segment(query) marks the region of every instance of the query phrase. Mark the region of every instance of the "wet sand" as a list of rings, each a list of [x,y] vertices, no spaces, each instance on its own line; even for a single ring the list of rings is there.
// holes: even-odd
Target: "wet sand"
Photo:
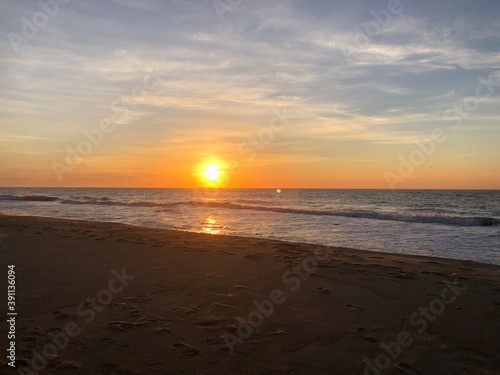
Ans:
[[[259,239],[199,234],[104,223],[32,217],[0,216],[0,257],[3,273],[0,282],[2,290],[7,290],[7,265],[16,265],[16,335],[15,342],[17,370],[9,369],[7,356],[0,357],[0,373],[49,374],[348,374],[500,374],[500,267],[472,262],[387,254]],[[4,322],[2,326],[2,350],[8,341]]]

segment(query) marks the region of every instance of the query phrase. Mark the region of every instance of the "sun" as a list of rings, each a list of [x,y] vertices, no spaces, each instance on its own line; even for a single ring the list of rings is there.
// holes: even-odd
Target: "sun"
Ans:
[[[203,177],[207,180],[211,182],[213,182],[217,181],[221,173],[219,164],[215,164],[211,163],[213,164],[207,164],[204,168],[202,174]]]
[[[195,174],[200,180],[202,186],[208,188],[223,188],[227,186],[229,182],[228,164],[221,160],[216,158],[211,158],[197,165]]]

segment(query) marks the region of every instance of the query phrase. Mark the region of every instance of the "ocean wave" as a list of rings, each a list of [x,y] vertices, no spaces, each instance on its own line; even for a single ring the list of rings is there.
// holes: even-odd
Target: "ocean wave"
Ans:
[[[177,205],[184,204],[188,204],[196,206],[203,206],[224,208],[246,210],[252,210],[281,213],[286,213],[310,215],[347,217],[371,219],[420,223],[433,223],[460,226],[495,226],[500,224],[500,219],[485,217],[465,217],[448,215],[430,214],[419,214],[413,215],[405,213],[389,212],[350,209],[338,210],[317,210],[297,209],[277,207],[252,206],[236,204],[225,202],[190,202],[188,203],[174,203]]]
[[[72,198],[76,200],[85,200],[89,201],[96,200],[105,201],[109,201],[112,199],[105,197],[98,198],[87,196],[74,196],[70,198]]]
[[[35,196],[24,196],[0,195],[0,200],[15,200],[20,201],[24,200],[37,201],[54,201],[59,200],[58,203],[71,205],[92,205],[140,207],[148,207],[157,208],[159,212],[164,211],[172,212],[173,209],[181,209],[182,206],[187,207],[201,207],[220,208],[238,210],[250,210],[267,212],[323,216],[361,218],[368,219],[431,224],[439,224],[455,226],[495,226],[500,225],[500,219],[491,217],[475,217],[456,216],[436,213],[434,214],[418,213],[414,214],[383,211],[347,209],[332,209],[328,210],[310,209],[300,209],[259,205],[263,203],[260,203],[251,205],[226,202],[220,202],[210,201],[206,202],[198,201],[184,201],[167,203],[163,202],[127,201],[115,201],[105,197],[101,198],[79,197],[76,199],[60,199],[55,197]]]
[[[56,201],[60,199],[56,197],[44,196],[23,196],[23,200],[28,201]]]
[[[60,203],[67,204],[84,204],[107,205],[133,206],[146,207],[155,207],[161,209],[158,211],[170,211],[181,206],[221,208],[240,210],[251,210],[280,213],[302,214],[307,215],[348,217],[406,222],[425,223],[433,223],[458,226],[493,226],[500,225],[500,219],[487,217],[466,217],[449,215],[431,214],[408,214],[404,213],[349,209],[339,210],[315,210],[299,209],[253,205],[245,205],[227,202],[214,202],[188,201],[168,203],[135,201],[125,202],[95,200],[91,202],[87,201],[71,201],[65,200]]]
[[[56,201],[60,199],[58,197],[54,197],[37,195],[19,196],[13,195],[0,195],[0,200],[15,201]]]
[[[8,195],[0,195],[0,200],[9,201],[20,201],[24,200],[22,196]]]
[[[262,204],[264,205],[269,204],[269,201],[254,199],[243,199],[239,198],[234,201],[238,202],[237,204],[241,203],[244,204],[248,204],[255,205]],[[277,204],[282,204],[279,202],[277,202]]]
[[[117,206],[128,206],[151,207],[167,207],[173,205],[168,203],[147,202],[141,201],[136,201],[132,200],[127,202],[110,200],[109,198],[94,198],[91,200],[69,199],[62,200],[59,202],[63,204],[84,205],[94,205]]]

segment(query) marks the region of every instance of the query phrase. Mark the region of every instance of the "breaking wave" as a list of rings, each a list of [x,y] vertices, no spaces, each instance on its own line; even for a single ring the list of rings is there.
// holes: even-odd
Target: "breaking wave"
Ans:
[[[20,196],[12,195],[0,195],[0,200],[22,201],[57,201],[61,199],[57,197],[55,197],[36,195]]]
[[[196,201],[184,201],[171,203],[159,202],[133,201],[115,201],[105,197],[100,198],[82,197],[74,197],[74,199],[61,199],[56,197],[40,196],[28,196],[0,195],[0,200],[23,201],[57,201],[58,204],[79,205],[94,205],[117,206],[142,207],[149,207],[156,208],[160,211],[170,211],[184,207],[202,207],[218,208],[238,210],[248,210],[281,213],[323,216],[345,217],[418,223],[431,223],[455,226],[495,226],[500,225],[500,219],[489,217],[474,217],[458,216],[438,214],[414,214],[383,211],[346,209],[335,209],[323,210],[301,209],[267,206],[261,205],[266,202],[257,201],[253,202],[255,204],[239,204],[227,202],[218,202],[210,201],[206,202]]]

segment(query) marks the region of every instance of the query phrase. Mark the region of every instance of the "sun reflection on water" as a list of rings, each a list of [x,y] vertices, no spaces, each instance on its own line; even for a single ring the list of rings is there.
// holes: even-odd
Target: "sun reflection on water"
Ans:
[[[221,232],[220,227],[217,223],[216,219],[213,215],[209,215],[211,216],[206,217],[204,226],[202,230],[203,233],[212,234],[218,234]]]

